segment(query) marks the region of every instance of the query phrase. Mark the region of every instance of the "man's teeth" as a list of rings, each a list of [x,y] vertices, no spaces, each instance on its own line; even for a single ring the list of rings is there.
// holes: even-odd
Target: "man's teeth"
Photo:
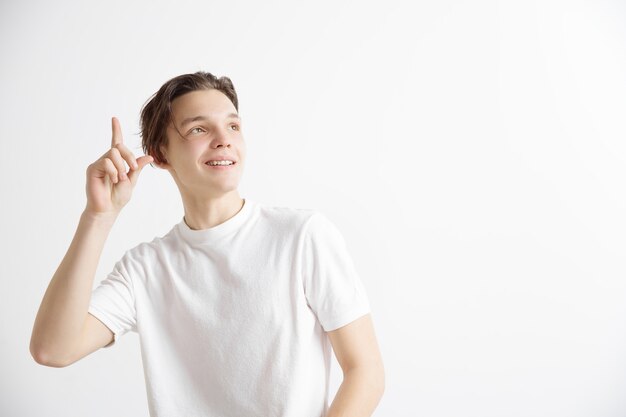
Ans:
[[[209,161],[208,164],[211,165],[229,165],[234,164],[234,162],[229,160],[224,160],[220,161]]]

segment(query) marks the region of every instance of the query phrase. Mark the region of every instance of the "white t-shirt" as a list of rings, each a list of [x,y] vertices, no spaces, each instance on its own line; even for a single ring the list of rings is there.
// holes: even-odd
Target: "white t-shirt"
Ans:
[[[326,332],[339,328],[370,312],[369,301],[340,232],[326,216],[315,210],[268,206],[246,198],[242,209],[226,221],[209,229],[193,230],[182,220],[165,235],[140,244],[125,252],[112,271],[93,291],[88,311],[115,333],[115,340],[130,330],[138,333],[144,370],[150,415],[154,417],[237,416],[321,417],[327,413],[331,348]]]

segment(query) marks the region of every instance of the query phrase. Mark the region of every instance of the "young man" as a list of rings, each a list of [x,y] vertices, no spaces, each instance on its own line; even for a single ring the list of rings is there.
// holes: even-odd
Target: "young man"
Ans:
[[[267,416],[304,417],[371,416],[384,391],[384,370],[371,319],[368,300],[340,232],[322,213],[312,210],[268,206],[240,196],[237,189],[247,158],[236,94],[230,78],[199,72],[171,78],[146,104],[141,113],[143,156],[136,158],[123,143],[119,121],[112,119],[112,148],[87,168],[87,202],[71,245],[48,287],[35,321],[29,350],[40,365],[66,367],[100,348],[110,346],[127,331],[138,332],[151,416]],[[185,216],[167,234],[127,250],[101,284],[92,291],[96,265],[109,232],[122,208],[129,200],[143,167],[150,162],[169,171],[180,190]],[[331,347],[343,371],[343,382],[329,408],[327,403]]]

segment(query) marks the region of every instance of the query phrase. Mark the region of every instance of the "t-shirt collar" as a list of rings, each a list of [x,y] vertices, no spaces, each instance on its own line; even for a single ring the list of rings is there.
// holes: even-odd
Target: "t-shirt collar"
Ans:
[[[244,198],[244,203],[241,209],[232,217],[220,224],[207,229],[195,230],[190,228],[186,223],[183,216],[177,225],[177,229],[183,239],[192,244],[209,243],[225,236],[238,229],[250,216],[255,202],[254,202],[248,198]]]

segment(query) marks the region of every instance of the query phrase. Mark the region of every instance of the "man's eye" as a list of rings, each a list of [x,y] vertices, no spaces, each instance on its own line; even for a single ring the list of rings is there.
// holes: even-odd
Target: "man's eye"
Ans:
[[[204,130],[202,128],[198,127],[191,129],[189,133],[202,133]]]

